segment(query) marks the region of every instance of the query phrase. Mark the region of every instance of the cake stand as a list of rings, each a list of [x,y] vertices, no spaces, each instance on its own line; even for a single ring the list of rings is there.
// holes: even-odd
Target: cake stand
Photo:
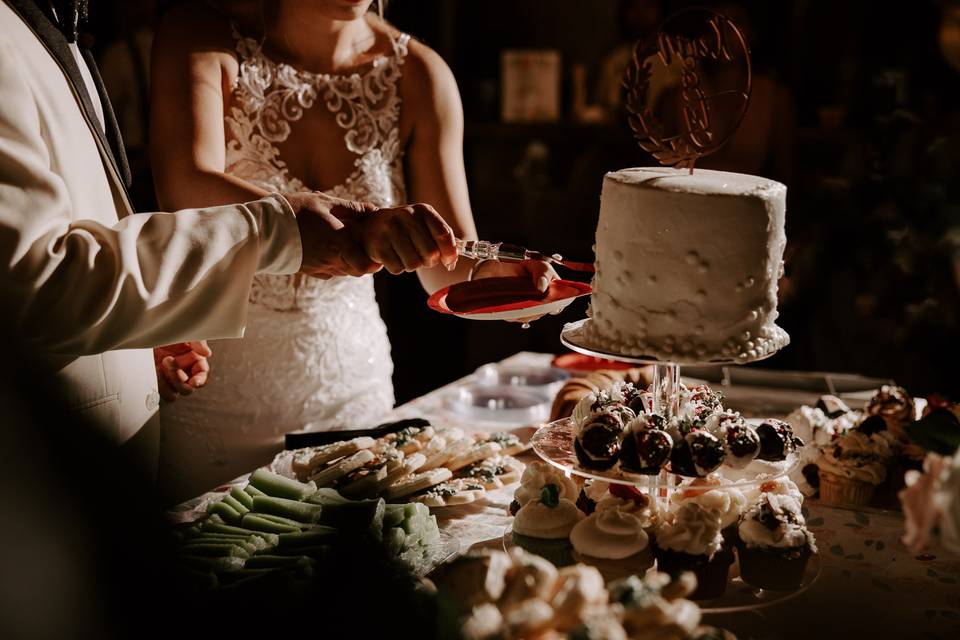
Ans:
[[[582,335],[579,331],[590,318],[586,318],[566,325],[561,333],[561,343],[575,352],[599,358],[632,364],[655,365],[650,390],[653,395],[653,412],[668,417],[679,411],[680,389],[680,363],[665,361],[654,357],[629,355],[599,348],[582,340]],[[702,366],[726,366],[743,364],[745,362],[731,359],[711,359],[688,364]],[[773,355],[776,351],[772,351],[749,361],[754,362],[761,361]]]
[[[575,425],[570,417],[543,425],[532,437],[531,444],[538,457],[570,474],[611,483],[633,486],[643,491],[663,508],[668,505],[671,494],[682,489],[694,479],[661,470],[658,475],[643,475],[623,471],[618,464],[609,470],[602,471],[585,469],[579,465],[574,449]],[[653,374],[650,388],[653,412],[668,418],[679,413],[681,397],[680,364],[651,357],[625,354],[598,348],[583,341],[579,330],[587,319],[566,326],[561,334],[561,342],[575,352],[604,359],[634,364],[653,365]],[[760,609],[795,597],[810,587],[820,574],[820,554],[813,554],[799,588],[791,591],[779,591],[754,588],[742,581],[737,573],[738,564],[733,565],[731,579],[723,597],[699,602],[704,613],[727,613]],[[722,466],[720,474],[737,474],[724,488],[749,488],[787,475],[797,466],[799,459],[796,453],[791,453],[785,460],[777,462],[754,461],[741,471]],[[702,365],[724,365],[743,364],[743,361],[717,359],[695,363]],[[512,531],[504,533],[504,547],[512,546]],[[750,361],[766,359],[773,351]],[[755,425],[763,420],[747,420]]]
[[[587,478],[634,486],[646,490],[652,499],[663,501],[675,490],[680,489],[691,479],[663,471],[659,475],[651,476],[629,473],[621,470],[603,471],[588,470],[579,466],[573,449],[574,427],[571,419],[562,419],[542,426],[534,435],[532,441],[533,448],[541,458],[567,472]],[[654,357],[630,355],[601,349],[584,341],[579,330],[589,319],[585,319],[566,325],[561,334],[561,343],[580,354],[633,364],[653,365],[653,375],[649,391],[652,395],[652,411],[667,418],[679,413],[681,397],[680,363],[660,360]],[[727,486],[744,488],[785,476],[796,466],[798,459],[794,452],[781,463],[765,463],[755,461],[746,467],[753,474],[735,480]],[[695,363],[703,365],[723,365],[742,364],[742,361],[731,360],[711,360]],[[770,356],[772,352],[750,361],[758,361]],[[757,420],[747,420],[756,425]]]

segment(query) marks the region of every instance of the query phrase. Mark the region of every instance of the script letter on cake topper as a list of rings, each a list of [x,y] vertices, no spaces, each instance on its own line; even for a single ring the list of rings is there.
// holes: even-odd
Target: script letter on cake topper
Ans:
[[[655,38],[638,42],[624,79],[629,124],[639,145],[664,165],[692,169],[699,158],[714,152],[727,142],[742,121],[748,107],[752,83],[752,71],[748,46],[740,29],[727,17],[705,8],[693,8],[676,13],[663,22]],[[666,73],[678,72],[677,102],[676,122],[668,132],[664,119],[656,116],[650,103],[650,84],[655,62],[661,65]],[[706,64],[718,68],[723,65],[743,66],[742,78],[723,76],[730,86],[713,87],[705,72]],[[732,116],[719,123],[712,108],[722,102]]]

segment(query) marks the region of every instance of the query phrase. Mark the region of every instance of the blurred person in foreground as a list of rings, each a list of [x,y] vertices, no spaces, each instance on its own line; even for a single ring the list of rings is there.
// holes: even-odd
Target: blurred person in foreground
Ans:
[[[417,248],[402,268],[456,264],[453,231],[430,206],[420,205],[383,209],[305,190],[283,195],[277,189],[240,199],[247,202],[169,213],[134,214],[125,188],[129,176],[118,129],[91,55],[77,46],[77,29],[86,12],[86,2],[35,2],[31,0],[4,0],[0,5],[0,223],[0,295],[15,345],[61,383],[67,407],[101,430],[110,442],[123,443],[150,475],[157,462],[159,390],[152,346],[187,343],[160,353],[160,375],[176,394],[189,394],[203,379],[207,351],[200,339],[243,336],[250,287],[255,274],[299,274],[321,278],[360,276],[381,269],[384,254]]]

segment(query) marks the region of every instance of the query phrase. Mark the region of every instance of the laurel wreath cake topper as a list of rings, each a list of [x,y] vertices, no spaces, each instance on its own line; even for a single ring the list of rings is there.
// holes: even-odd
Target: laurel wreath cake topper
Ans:
[[[663,165],[689,169],[691,173],[697,160],[716,151],[727,142],[741,123],[748,108],[752,85],[752,70],[748,45],[740,29],[726,16],[705,8],[690,8],[672,15],[663,22],[654,38],[638,41],[623,81],[626,92],[625,104],[628,114],[628,122],[640,147],[649,153]],[[655,105],[649,104],[650,84],[655,63],[669,69],[679,67],[679,85],[676,120],[678,124],[669,132],[665,121],[654,114]],[[732,81],[725,87],[711,87],[703,70],[705,65],[743,65],[743,76]],[[718,123],[712,109],[720,101],[731,101],[733,117],[725,123]]]

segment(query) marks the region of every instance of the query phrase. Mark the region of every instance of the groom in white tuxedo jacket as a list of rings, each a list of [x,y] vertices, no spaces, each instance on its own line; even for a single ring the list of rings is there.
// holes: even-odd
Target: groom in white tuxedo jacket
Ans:
[[[196,339],[242,336],[249,289],[254,273],[286,274],[303,271],[324,277],[362,274],[379,268],[337,222],[320,196],[271,196],[245,204],[177,212],[134,215],[126,190],[126,163],[116,123],[92,59],[65,35],[55,10],[42,0],[5,0],[0,3],[0,303],[24,351],[34,355],[63,380],[68,405],[102,428],[115,443],[128,442],[138,431],[148,453],[158,443],[158,388],[151,347]],[[447,263],[453,242],[449,227],[433,234]]]

